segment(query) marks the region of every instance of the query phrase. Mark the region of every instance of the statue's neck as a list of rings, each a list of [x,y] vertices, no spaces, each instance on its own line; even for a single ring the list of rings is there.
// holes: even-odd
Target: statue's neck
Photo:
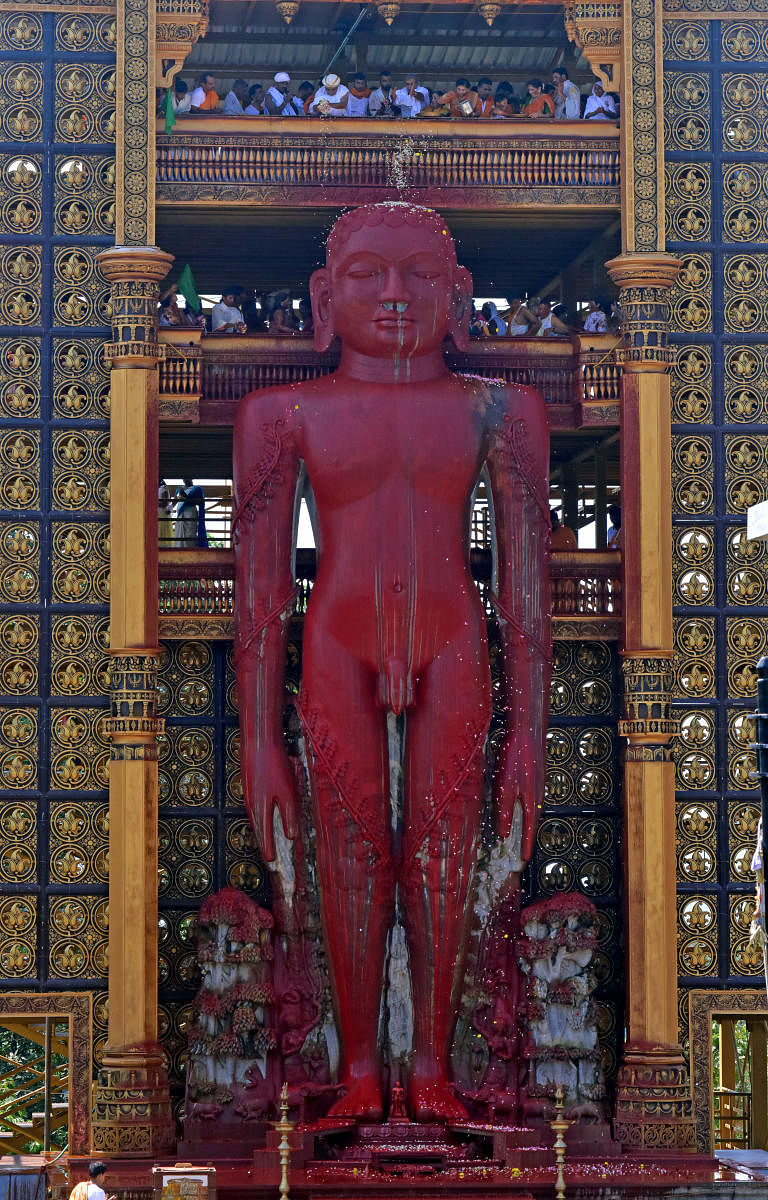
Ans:
[[[341,360],[336,374],[368,383],[385,384],[407,384],[420,383],[440,378],[450,373],[445,363],[441,348],[417,356],[396,358],[366,356],[342,346]]]

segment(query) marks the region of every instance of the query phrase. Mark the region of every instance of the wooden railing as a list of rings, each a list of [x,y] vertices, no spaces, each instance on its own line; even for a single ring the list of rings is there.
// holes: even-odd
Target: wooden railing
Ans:
[[[239,400],[251,390],[300,381],[330,372],[338,364],[338,346],[323,354],[316,352],[309,337],[275,338],[268,335],[202,337],[198,330],[160,330],[160,339],[166,346],[166,355],[160,366],[160,418],[197,421],[203,424],[232,424]],[[509,338],[473,340],[468,351],[459,355],[451,345],[446,345],[446,361],[453,370],[537,387],[551,407],[550,423],[554,428],[618,424],[621,371],[614,356],[618,339],[611,335],[581,335],[570,338]]]
[[[159,568],[159,601],[160,637],[167,639],[194,637],[229,638],[233,635],[235,606],[233,554],[231,550],[161,550]],[[621,573],[621,555],[617,552],[555,552],[551,559],[552,608],[556,637],[598,637],[616,639],[620,634],[622,610]],[[296,554],[297,612],[305,611],[315,576],[315,550],[299,549]],[[470,554],[473,574],[482,592],[487,588],[491,572],[491,556],[488,550],[473,550]]]
[[[441,119],[386,121],[352,118],[339,121],[253,117],[226,118],[202,115],[180,118],[170,136],[158,124],[157,149],[157,197],[159,203],[193,202],[254,203],[252,189],[257,186],[259,205],[335,205],[381,199],[405,192],[414,203],[430,202],[444,208],[504,208],[526,201],[557,205],[617,207],[619,203],[619,132],[613,122],[536,122],[525,119],[500,121],[448,121]]]

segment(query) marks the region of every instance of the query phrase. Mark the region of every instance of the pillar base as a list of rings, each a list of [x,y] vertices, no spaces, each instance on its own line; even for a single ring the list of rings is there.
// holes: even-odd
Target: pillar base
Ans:
[[[627,1045],[617,1079],[614,1137],[626,1149],[651,1149],[678,1152],[695,1152],[696,1144],[689,1073],[680,1046],[636,1047]]]
[[[158,1046],[105,1051],[95,1087],[92,1126],[92,1150],[101,1154],[146,1156],[176,1152],[176,1133],[172,1112],[168,1079],[162,1052]]]

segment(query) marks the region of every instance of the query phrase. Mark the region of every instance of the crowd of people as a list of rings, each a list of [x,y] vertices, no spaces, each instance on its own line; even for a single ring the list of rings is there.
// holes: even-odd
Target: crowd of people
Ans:
[[[237,284],[227,284],[222,291],[221,298],[206,314],[195,315],[191,309],[178,304],[178,285],[174,283],[165,288],[160,301],[158,319],[160,328],[199,328],[213,334],[223,335],[265,333],[280,337],[313,333],[312,309],[308,295],[295,299],[289,289],[265,293]],[[538,298],[525,302],[518,298],[507,300],[507,310],[501,311],[493,301],[486,301],[479,309],[474,305],[470,323],[470,335],[474,337],[567,336],[577,332],[618,334],[621,321],[621,313],[616,302],[593,296],[575,321],[571,319],[565,305]]]
[[[593,296],[588,300],[586,310],[575,319],[571,319],[566,305],[538,298],[525,302],[519,298],[508,299],[508,309],[501,313],[494,302],[486,301],[479,310],[475,307],[470,324],[470,335],[477,338],[492,337],[542,336],[546,337],[569,336],[577,332],[618,334],[622,322],[618,303]]]
[[[388,69],[379,74],[377,87],[369,88],[365,73],[358,71],[345,84],[337,73],[327,73],[318,86],[305,79],[295,87],[288,72],[277,71],[271,84],[251,83],[238,77],[221,101],[213,73],[204,73],[191,92],[185,80],[177,78],[168,97],[174,117],[212,113],[225,116],[414,118],[491,119],[618,120],[618,95],[606,92],[598,80],[585,98],[564,67],[555,68],[550,84],[536,77],[527,82],[523,94],[517,95],[510,81],[495,83],[488,77],[482,77],[474,84],[466,77],[459,78],[451,89],[432,89],[411,72],[398,81]]]
[[[310,334],[314,331],[309,296],[301,296],[296,303],[289,289],[265,293],[237,284],[228,284],[223,288],[220,300],[205,314],[195,315],[189,306],[183,307],[178,302],[179,290],[176,282],[166,288],[160,299],[158,321],[160,328],[199,328],[214,334],[225,335],[269,332],[274,336],[291,336],[298,333]]]

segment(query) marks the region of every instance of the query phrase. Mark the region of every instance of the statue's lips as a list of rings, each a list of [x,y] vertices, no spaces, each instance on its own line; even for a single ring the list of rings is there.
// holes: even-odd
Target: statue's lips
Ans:
[[[387,313],[387,314],[374,318],[374,324],[378,326],[382,326],[386,328],[396,328],[415,324],[414,320],[405,314],[399,313]]]

